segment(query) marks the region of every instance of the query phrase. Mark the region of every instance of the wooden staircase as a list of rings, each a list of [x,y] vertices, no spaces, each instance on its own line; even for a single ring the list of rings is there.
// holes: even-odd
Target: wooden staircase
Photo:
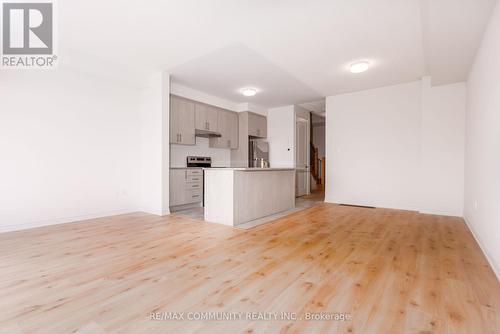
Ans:
[[[311,174],[317,185],[320,185],[324,187],[325,183],[325,167],[326,161],[325,157],[320,158],[318,152],[318,148],[316,147],[311,143],[311,147],[310,152],[311,155],[310,160],[311,170]]]

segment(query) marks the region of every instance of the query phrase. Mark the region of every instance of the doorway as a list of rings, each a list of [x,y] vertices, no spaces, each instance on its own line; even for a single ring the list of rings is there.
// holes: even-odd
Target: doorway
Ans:
[[[310,150],[310,165],[311,175],[310,179],[311,185],[311,193],[320,192],[324,192],[325,186],[325,175],[326,177],[325,168],[326,164],[325,139],[325,117],[311,112],[310,143],[311,141]]]
[[[295,141],[296,139],[295,148],[296,148],[295,155],[296,181],[296,197],[307,195],[310,193],[310,182],[309,178],[310,170],[308,155],[309,155],[309,120],[301,117],[296,117]]]

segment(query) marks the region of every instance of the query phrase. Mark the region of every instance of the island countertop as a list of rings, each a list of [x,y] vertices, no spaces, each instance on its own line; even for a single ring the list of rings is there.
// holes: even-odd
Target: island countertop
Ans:
[[[268,168],[244,167],[212,167],[208,168],[204,168],[204,170],[214,170],[243,171],[291,171],[296,169],[294,168]]]
[[[204,196],[205,204],[204,215],[205,221],[219,223],[231,226],[235,226],[280,212],[286,211],[295,207],[295,168],[238,168],[204,168]]]

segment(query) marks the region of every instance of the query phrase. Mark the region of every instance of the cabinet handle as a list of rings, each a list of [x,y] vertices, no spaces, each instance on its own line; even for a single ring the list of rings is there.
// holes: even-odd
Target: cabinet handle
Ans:
[[[192,195],[193,198],[198,197],[200,196],[198,195]]]
[[[185,179],[187,179],[187,170],[185,170]]]
[[[200,179],[198,178],[193,178],[192,180],[194,181],[198,181]]]

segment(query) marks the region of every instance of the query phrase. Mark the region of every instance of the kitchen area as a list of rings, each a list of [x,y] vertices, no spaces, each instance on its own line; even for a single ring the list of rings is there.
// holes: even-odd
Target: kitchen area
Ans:
[[[170,95],[170,143],[171,155],[170,178],[170,212],[200,220],[234,226],[240,226],[295,209],[296,180],[295,168],[289,167],[274,168],[270,165],[267,116],[251,111],[234,111],[173,94]]]

